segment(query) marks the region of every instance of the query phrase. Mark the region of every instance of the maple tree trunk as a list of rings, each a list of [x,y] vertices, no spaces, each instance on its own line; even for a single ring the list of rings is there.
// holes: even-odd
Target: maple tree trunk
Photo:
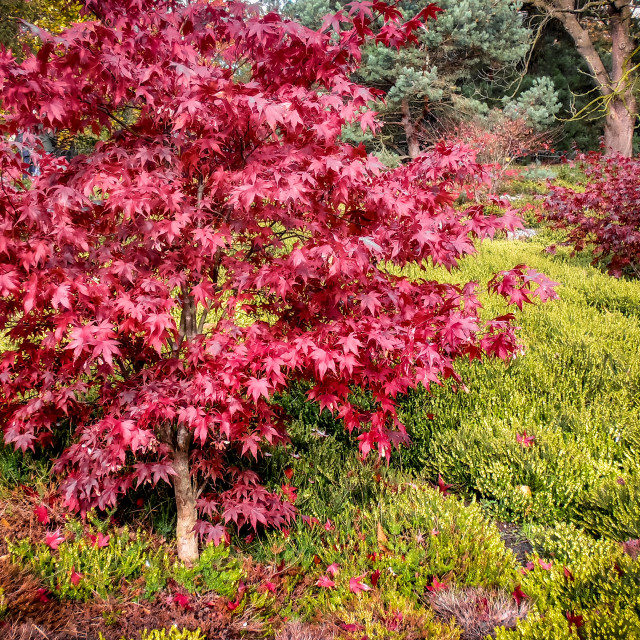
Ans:
[[[174,486],[177,511],[177,526],[176,535],[178,556],[186,565],[192,565],[199,559],[199,550],[197,537],[193,530],[197,521],[196,498],[196,491],[191,476],[189,464],[189,456],[192,440],[192,434],[185,426],[179,426],[175,439],[173,461],[173,468],[176,473],[174,477]],[[179,330],[181,337],[189,340],[193,339],[197,332],[196,321],[196,305],[193,296],[183,291],[183,305]]]
[[[186,565],[193,565],[199,559],[199,550],[197,537],[194,531],[197,519],[196,502],[196,492],[192,482],[189,466],[189,453],[190,437],[179,431],[177,444],[173,458],[173,468],[176,473],[173,479],[177,509],[177,526],[176,535],[178,556]]]
[[[402,125],[403,125],[406,137],[409,155],[412,159],[417,157],[420,153],[420,147],[418,141],[416,128],[412,122],[408,100],[403,100],[401,105],[402,111]]]

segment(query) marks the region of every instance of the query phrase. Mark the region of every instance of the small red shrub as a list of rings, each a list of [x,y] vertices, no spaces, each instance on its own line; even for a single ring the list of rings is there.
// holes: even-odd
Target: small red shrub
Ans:
[[[572,245],[575,253],[593,249],[593,264],[604,263],[611,275],[619,277],[624,274],[636,277],[640,276],[640,159],[619,156],[603,157],[599,154],[594,153],[581,157],[578,162],[588,178],[583,189],[574,189],[562,186],[552,186],[545,203],[547,211],[542,215],[554,228],[567,230],[568,243]]]
[[[457,122],[444,119],[438,122],[426,136],[427,144],[440,139],[461,141],[476,152],[478,161],[486,165],[490,179],[485,186],[489,193],[496,193],[503,181],[517,173],[512,166],[518,160],[550,148],[556,132],[546,130],[540,131],[527,122],[524,118],[511,118],[496,108],[485,117],[476,117]]]

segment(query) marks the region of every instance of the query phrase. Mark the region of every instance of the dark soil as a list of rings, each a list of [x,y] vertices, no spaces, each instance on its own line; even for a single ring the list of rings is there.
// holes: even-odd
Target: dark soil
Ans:
[[[517,525],[509,523],[499,522],[495,523],[498,528],[501,536],[507,548],[511,549],[515,554],[520,564],[527,564],[527,555],[533,551],[533,547],[530,541],[523,536],[521,528]]]
[[[43,598],[38,590],[44,587],[36,578],[12,565],[6,557],[0,560],[0,588],[4,593],[4,603],[7,607],[6,617],[0,623],[0,640],[98,640],[101,632],[104,640],[119,640],[124,637],[138,639],[144,629],[169,628],[175,624],[178,628],[200,629],[206,637],[227,640],[263,637],[265,629],[262,623],[256,620],[249,607],[240,615],[230,615],[224,600],[209,595],[192,599],[188,609],[173,603],[167,595],[158,597],[155,601],[142,604],[129,601],[120,603],[114,599],[106,602],[78,603],[60,601],[51,596]]]

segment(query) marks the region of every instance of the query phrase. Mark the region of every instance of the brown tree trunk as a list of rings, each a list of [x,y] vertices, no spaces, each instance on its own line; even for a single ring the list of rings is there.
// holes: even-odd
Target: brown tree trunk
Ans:
[[[177,509],[177,528],[176,533],[178,558],[188,565],[193,565],[199,559],[199,550],[197,537],[194,531],[197,519],[196,502],[196,492],[191,477],[189,465],[189,453],[191,437],[184,427],[180,427],[177,438],[177,445],[174,450],[173,463],[173,468],[176,473],[173,479]]]
[[[402,116],[402,124],[405,132],[409,155],[412,159],[417,157],[420,153],[420,148],[417,136],[417,132],[414,124],[411,118],[409,103],[406,99],[401,102]]]
[[[631,31],[632,14],[630,0],[616,0],[609,3],[609,31],[611,38],[611,70],[608,71],[593,41],[591,33],[580,21],[574,0],[531,0],[533,5],[541,9],[550,16],[560,21],[567,32],[574,40],[577,50],[586,62],[601,95],[608,101],[604,132],[604,142],[607,154],[621,154],[629,157],[632,153],[632,142],[637,114],[637,105],[632,92],[635,75],[626,73],[626,67],[631,66],[629,59],[634,49],[634,42],[630,35]]]
[[[633,155],[632,142],[637,114],[637,105],[633,95],[634,78],[627,70],[631,63],[630,58],[635,48],[630,33],[632,16],[630,7],[627,2],[614,2],[610,6],[611,58],[611,88],[616,94],[609,107],[605,123],[604,143],[608,154],[620,154],[627,157]]]
[[[631,157],[633,153],[632,144],[636,119],[636,114],[635,102],[631,95],[628,101],[617,99],[613,100],[609,106],[605,122],[604,131],[604,144],[607,154],[612,155],[619,154],[626,157]]]

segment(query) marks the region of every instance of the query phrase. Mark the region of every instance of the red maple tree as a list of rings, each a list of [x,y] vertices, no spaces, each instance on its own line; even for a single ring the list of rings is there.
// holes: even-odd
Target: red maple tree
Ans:
[[[362,456],[373,450],[383,457],[408,438],[394,408],[397,394],[453,376],[455,358],[510,357],[517,347],[512,314],[481,323],[475,285],[455,286],[401,274],[402,267],[431,263],[449,268],[474,251],[473,240],[516,225],[516,217],[488,215],[480,205],[460,211],[452,206],[461,185],[485,176],[470,150],[442,145],[408,165],[388,172],[372,155],[339,140],[347,121],[375,130],[370,91],[350,81],[364,42],[373,37],[386,46],[402,45],[437,9],[431,5],[407,23],[385,3],[357,2],[315,32],[272,13],[260,16],[239,2],[103,0],[88,5],[99,20],[78,24],[56,37],[43,33],[40,52],[19,64],[7,53],[0,54],[3,114],[0,126],[0,328],[11,345],[0,358],[0,383],[5,441],[23,450],[47,444],[63,419],[73,426],[76,438],[55,464],[67,506],[80,511],[112,505],[133,486],[164,481],[174,484],[178,514],[178,555],[188,563],[198,557],[197,535],[219,541],[229,524],[282,526],[294,516],[294,506],[262,487],[255,473],[229,466],[229,452],[251,460],[266,446],[287,442],[286,417],[271,398],[294,380],[313,381],[309,397],[341,418],[347,430],[357,432]],[[516,303],[552,296],[552,284],[543,275],[522,269],[498,275],[492,288]],[[37,135],[58,128],[75,134],[89,129],[103,138],[92,153],[63,160],[43,152]],[[349,401],[352,387],[368,389],[376,406],[366,413]],[[30,176],[23,158],[27,149],[38,170]],[[385,24],[372,35],[373,19]]]

